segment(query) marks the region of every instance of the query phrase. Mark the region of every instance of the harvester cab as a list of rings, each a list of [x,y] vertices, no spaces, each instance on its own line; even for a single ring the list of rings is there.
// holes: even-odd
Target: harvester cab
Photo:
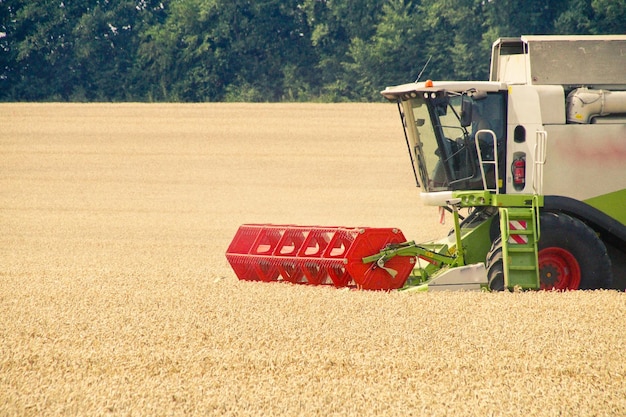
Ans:
[[[549,289],[564,290],[626,287],[626,72],[626,35],[603,36],[533,36],[500,39],[493,44],[490,81],[429,81],[388,87],[381,95],[397,104],[414,175],[423,204],[445,208],[453,214],[454,230],[440,240],[417,244],[395,229],[253,225],[242,225],[225,254],[240,280],[275,281],[367,289],[458,290]]]
[[[386,98],[397,102],[404,127],[416,181],[423,191],[430,194],[443,196],[443,202],[450,198],[450,192],[457,190],[492,190],[497,193],[501,186],[498,160],[503,158],[498,153],[504,139],[505,97],[499,85],[485,84],[463,89],[469,86],[449,85],[442,84],[439,88],[434,88],[431,82],[426,82],[423,87],[412,84],[387,89],[382,93]],[[455,87],[461,91],[449,90]]]

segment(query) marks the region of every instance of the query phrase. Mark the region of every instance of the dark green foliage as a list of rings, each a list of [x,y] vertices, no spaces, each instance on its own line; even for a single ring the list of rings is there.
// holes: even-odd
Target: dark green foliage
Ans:
[[[491,44],[499,37],[527,34],[588,34],[623,33],[626,11],[623,0],[257,0],[0,0],[0,101],[376,101],[381,100],[379,91],[388,85],[414,81],[430,59],[421,79],[487,79]]]

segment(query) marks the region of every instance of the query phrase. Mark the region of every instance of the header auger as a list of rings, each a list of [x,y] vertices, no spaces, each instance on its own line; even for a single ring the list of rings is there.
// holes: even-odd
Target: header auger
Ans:
[[[385,88],[383,96],[398,106],[415,179],[425,205],[444,207],[454,215],[454,232],[440,240],[418,244],[407,240],[398,229],[264,225],[242,225],[225,254],[239,279],[377,290],[412,289],[418,290],[529,289],[566,290],[626,287],[626,72],[626,35],[601,36],[530,36],[500,39],[493,44],[490,81],[428,81]],[[468,209],[469,215],[462,219],[459,210]]]

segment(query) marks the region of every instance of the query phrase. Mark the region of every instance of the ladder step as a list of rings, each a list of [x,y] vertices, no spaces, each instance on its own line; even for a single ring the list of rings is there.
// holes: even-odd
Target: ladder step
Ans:
[[[535,252],[534,246],[530,246],[514,245],[510,244],[508,248],[509,253],[534,253],[534,250]]]
[[[512,288],[516,286],[519,286],[523,288],[537,288],[537,276],[535,271],[520,271],[511,270],[509,273],[509,288]]]
[[[531,209],[509,209],[509,220],[526,219],[532,219],[534,214],[533,210]]]
[[[522,213],[511,215],[509,215],[509,220],[528,220],[533,218],[533,213],[531,212],[529,213]]]
[[[516,265],[509,265],[509,269],[511,270],[526,271],[535,271],[536,269],[537,268],[533,265],[528,266]]]
[[[536,232],[532,229],[509,229],[509,234],[514,235],[531,235],[535,233]]]

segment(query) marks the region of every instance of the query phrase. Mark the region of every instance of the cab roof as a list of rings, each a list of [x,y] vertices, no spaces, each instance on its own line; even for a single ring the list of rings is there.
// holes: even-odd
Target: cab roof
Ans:
[[[394,101],[405,98],[410,98],[412,93],[419,93],[446,90],[450,91],[461,92],[473,89],[489,92],[495,92],[507,89],[507,84],[499,82],[479,81],[431,81],[429,80],[425,82],[411,83],[394,86],[389,86],[380,93],[389,100]]]

